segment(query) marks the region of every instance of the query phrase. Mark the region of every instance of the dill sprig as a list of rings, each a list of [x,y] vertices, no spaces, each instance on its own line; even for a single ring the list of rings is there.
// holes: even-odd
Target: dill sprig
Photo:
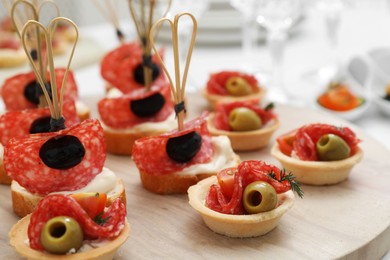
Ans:
[[[274,109],[274,107],[275,107],[273,102],[269,103],[269,104],[265,106],[264,110],[267,111]]]
[[[99,214],[93,219],[95,223],[99,224],[97,225],[102,225],[106,224],[111,217],[112,216],[109,216],[105,218],[103,218],[103,212]]]
[[[300,188],[301,184],[299,181],[295,180],[295,177],[291,172],[287,174],[286,173],[285,169],[282,169],[280,172],[280,177],[279,179],[277,178],[275,173],[272,171],[267,175],[270,177],[278,181],[279,182],[288,181],[291,187],[292,191],[293,191],[301,198],[303,198],[304,193],[302,189]]]

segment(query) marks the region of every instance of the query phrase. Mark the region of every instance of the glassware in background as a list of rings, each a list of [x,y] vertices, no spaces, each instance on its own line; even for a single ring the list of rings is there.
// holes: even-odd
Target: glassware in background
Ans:
[[[326,33],[329,46],[330,54],[329,53],[330,60],[327,65],[326,65],[314,71],[310,71],[303,76],[308,79],[316,82],[320,84],[327,84],[332,81],[337,81],[342,75],[342,67],[341,63],[339,59],[338,51],[339,41],[339,32],[341,17],[342,12],[346,6],[346,0],[316,0],[314,3],[314,7],[323,14],[325,22]]]
[[[203,14],[209,7],[209,0],[172,0],[172,4],[170,9],[167,15],[168,18],[173,18],[176,14],[184,12],[192,13],[199,23],[199,20]],[[179,42],[179,48],[180,64],[185,64],[186,55],[188,47],[190,42],[192,31],[192,22],[188,17],[183,17],[179,24],[179,36],[178,34]],[[196,91],[196,87],[194,85],[194,81],[189,74],[187,82],[187,87],[186,87],[188,91]],[[184,65],[180,65],[181,69],[184,69]]]
[[[257,34],[256,12],[255,8],[256,0],[230,0],[230,4],[237,10],[241,13],[242,17],[241,31],[242,35],[242,47],[244,60],[243,69],[249,72],[255,72],[255,64],[253,64],[253,51],[256,43],[258,32]]]
[[[267,87],[267,96],[269,100],[284,103],[291,100],[291,96],[285,87],[283,79],[283,64],[285,44],[288,36],[288,32],[291,27],[301,15],[303,11],[303,4],[302,0],[257,0],[255,6],[257,17],[257,22],[265,28],[267,32],[267,42],[273,64],[271,81]]]

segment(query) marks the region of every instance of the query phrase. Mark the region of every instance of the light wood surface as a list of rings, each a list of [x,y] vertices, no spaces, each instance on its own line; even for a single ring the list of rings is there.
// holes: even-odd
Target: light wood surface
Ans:
[[[137,170],[129,157],[108,156],[106,166],[117,173],[126,183],[128,218],[132,228],[131,236],[118,253],[115,259],[181,259],[185,256],[189,259],[330,259],[338,258],[357,259],[378,259],[390,249],[390,152],[365,134],[359,128],[324,113],[312,110],[278,105],[276,109],[281,121],[281,126],[275,136],[306,123],[317,122],[325,122],[340,125],[350,125],[363,141],[361,146],[365,154],[361,163],[354,168],[348,180],[337,185],[320,187],[303,186],[305,193],[304,199],[297,198],[294,207],[284,215],[276,229],[262,237],[247,239],[234,239],[215,234],[206,227],[198,213],[189,206],[187,195],[162,196],[150,193],[142,188]],[[0,228],[0,250],[2,259],[18,259],[17,255],[8,243],[7,233],[13,224],[17,222],[17,217],[12,213],[9,186],[0,186],[0,212],[2,224]],[[263,159],[270,163],[278,163],[268,153],[274,141],[274,137],[269,146],[261,151],[240,154],[243,159]],[[189,102],[190,118],[206,108],[205,101],[192,94]],[[85,101],[91,107],[96,107],[96,97]]]

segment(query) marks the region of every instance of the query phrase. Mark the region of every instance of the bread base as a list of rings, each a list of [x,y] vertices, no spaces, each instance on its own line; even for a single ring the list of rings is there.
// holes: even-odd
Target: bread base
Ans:
[[[189,187],[197,183],[201,180],[211,176],[214,174],[201,174],[184,176],[184,175],[173,174],[159,175],[158,176],[143,172],[140,172],[140,176],[143,187],[148,190],[154,193],[161,194],[185,194]]]
[[[130,225],[126,219],[125,226],[120,235],[106,244],[100,247],[84,252],[67,255],[57,255],[35,250],[25,243],[28,241],[28,235],[27,231],[30,220],[30,214],[22,219],[17,222],[11,229],[8,235],[9,235],[10,243],[22,257],[32,260],[62,259],[73,260],[83,259],[86,260],[104,260],[113,259],[115,254],[121,245],[124,244],[128,237],[130,232]]]
[[[6,173],[3,162],[3,156],[1,156],[0,159],[0,184],[9,185],[11,184],[12,180]]]
[[[292,172],[296,179],[298,181],[304,184],[313,185],[330,185],[339,183],[347,179],[353,167],[363,158],[363,152],[360,148],[353,156],[343,160],[326,162],[322,161],[303,161],[286,155],[281,152],[277,143],[271,148],[271,154],[280,162],[287,172]]]
[[[270,125],[260,129],[252,131],[238,132],[220,130],[214,127],[214,122],[213,124],[215,114],[211,113],[207,120],[209,132],[214,136],[226,135],[230,139],[231,145],[234,151],[251,151],[260,149],[267,146],[271,138],[273,133],[279,128],[280,124],[279,120],[275,118],[275,122]]]
[[[176,173],[166,174],[160,174],[156,175],[140,171],[140,176],[143,187],[148,190],[154,193],[167,195],[170,194],[183,194],[187,193],[188,188],[196,184],[200,181],[209,177],[217,174],[217,172],[213,173],[201,173],[193,175],[181,175]],[[236,154],[234,160],[238,165],[240,162],[240,157]]]
[[[25,190],[21,190],[19,185],[14,181],[12,181],[11,188],[12,206],[15,213],[17,215],[20,217],[23,217],[33,212],[35,209],[38,203],[43,197],[43,196],[36,195],[32,194]],[[119,191],[112,194],[108,194],[106,206],[112,205],[111,204],[116,198],[120,198],[126,206],[126,197],[124,184],[122,180],[118,177],[117,182],[115,189]]]
[[[106,149],[107,153],[118,155],[132,155],[132,150],[135,140],[143,137],[160,135],[165,132],[159,131],[151,131],[139,132],[133,131],[129,132],[125,130],[121,131],[116,130],[114,131],[109,128],[102,123],[102,125],[106,142]]]
[[[275,228],[279,222],[283,214],[284,214],[293,206],[295,199],[293,192],[291,190],[281,194],[278,194],[278,206],[274,209],[270,211],[256,214],[246,215],[237,215],[223,214],[210,209],[205,204],[205,200],[211,185],[217,183],[217,179],[215,176],[208,178],[189,188],[188,192],[189,198],[189,204],[202,215],[202,217],[206,225],[213,231],[219,234],[224,235],[229,237],[240,238],[254,237],[263,235],[269,232]]]

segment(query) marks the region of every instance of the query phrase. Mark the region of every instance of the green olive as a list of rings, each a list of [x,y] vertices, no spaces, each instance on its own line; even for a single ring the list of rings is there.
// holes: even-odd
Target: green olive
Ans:
[[[81,247],[83,239],[83,232],[78,222],[74,219],[70,217],[64,216],[59,216],[49,220],[44,226],[41,233],[41,242],[45,250],[50,253],[59,254],[66,254],[69,250],[73,248],[77,250]]]
[[[331,161],[342,160],[348,158],[350,154],[350,148],[346,142],[343,139],[336,135],[332,134],[325,134],[317,141],[316,146],[318,156],[321,161]]]
[[[250,85],[244,78],[240,77],[231,77],[227,80],[226,84],[226,88],[229,94],[229,95],[236,96],[244,96],[248,95],[252,93],[252,89]]]
[[[239,107],[234,109],[229,113],[229,117],[228,120],[229,126],[232,131],[251,131],[259,129],[262,127],[262,121],[260,117],[252,110],[248,108],[244,107]]]
[[[257,181],[251,183],[245,188],[242,199],[245,210],[250,214],[254,214],[269,211],[275,208],[277,203],[277,194],[275,190],[272,185],[271,185],[266,182],[261,181]]]

